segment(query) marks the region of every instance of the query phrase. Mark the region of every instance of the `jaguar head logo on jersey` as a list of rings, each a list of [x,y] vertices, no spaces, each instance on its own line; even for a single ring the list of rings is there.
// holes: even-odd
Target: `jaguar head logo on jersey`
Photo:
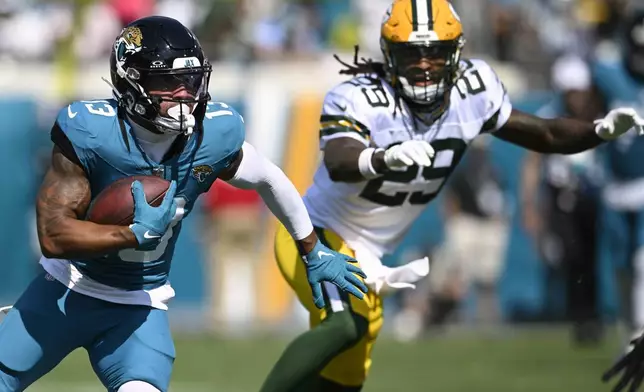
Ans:
[[[214,172],[211,166],[207,165],[200,165],[193,168],[192,167],[191,173],[192,177],[196,179],[199,183],[202,183]]]
[[[130,54],[134,54],[140,52],[142,48],[142,43],[143,37],[141,31],[138,27],[126,27],[121,33],[119,37],[115,43],[115,47],[116,55],[119,61],[124,61],[126,56]]]
[[[381,27],[381,47],[385,60],[385,68],[390,81],[397,91],[413,108],[417,112],[425,113],[432,121],[444,111],[448,98],[449,92],[458,78],[460,56],[464,41],[461,22],[453,7],[447,0],[395,0],[391,7],[387,12]]]

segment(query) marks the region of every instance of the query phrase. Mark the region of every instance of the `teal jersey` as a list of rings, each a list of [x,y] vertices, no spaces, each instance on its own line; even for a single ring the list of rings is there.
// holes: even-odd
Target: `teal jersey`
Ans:
[[[163,285],[167,281],[176,242],[181,230],[181,220],[189,215],[197,198],[203,193],[207,192],[222,170],[229,166],[241,150],[245,137],[243,118],[232,108],[224,103],[209,103],[201,130],[196,128],[194,133],[187,137],[180,136],[171,149],[177,151],[159,164],[151,160],[140,146],[130,126],[117,116],[117,102],[112,99],[74,102],[60,111],[52,133],[52,140],[59,145],[64,144],[68,150],[70,146],[89,179],[92,199],[113,182],[122,178],[137,175],[154,175],[177,182],[176,200],[179,207],[172,223],[156,249],[152,251],[139,251],[131,248],[97,258],[70,260],[84,275],[100,283],[128,290],[150,289]]]

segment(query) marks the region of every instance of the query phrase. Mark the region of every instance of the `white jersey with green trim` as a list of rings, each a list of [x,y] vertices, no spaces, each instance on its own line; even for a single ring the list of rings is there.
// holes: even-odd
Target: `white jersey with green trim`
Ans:
[[[347,137],[360,141],[367,146],[385,148],[409,140],[425,140],[431,144],[436,153],[431,167],[413,166],[404,171],[388,173],[378,178],[355,183],[333,182],[323,162],[315,173],[313,185],[307,190],[304,199],[314,225],[335,231],[350,246],[362,245],[378,256],[393,251],[411,225],[430,201],[434,199],[474,138],[481,133],[496,131],[506,123],[512,110],[512,106],[502,83],[489,65],[481,60],[461,60],[462,74],[450,93],[448,109],[431,126],[418,121],[403,102],[396,108],[394,90],[386,80],[374,76],[359,76],[338,85],[329,91],[325,98],[321,116],[320,147],[323,151],[328,140]]]

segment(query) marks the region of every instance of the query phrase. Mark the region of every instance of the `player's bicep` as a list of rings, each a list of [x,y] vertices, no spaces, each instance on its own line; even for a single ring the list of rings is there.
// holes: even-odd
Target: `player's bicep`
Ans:
[[[360,141],[347,137],[333,139],[327,142],[324,149],[324,163],[328,170],[332,170],[337,167],[341,166],[348,160],[354,161],[349,157],[354,156],[358,156],[367,146]]]
[[[540,146],[548,144],[551,137],[550,129],[548,124],[548,120],[526,113],[517,110],[513,110],[505,124],[494,134],[497,138],[522,147],[538,151]]]
[[[360,141],[348,137],[332,139],[327,143],[324,149],[324,154],[323,161],[331,180],[341,182],[359,182],[365,180],[360,171],[360,167],[359,163],[361,153],[368,147]]]
[[[55,145],[52,154],[51,164],[46,174],[38,194],[37,207],[38,228],[42,231],[54,227],[63,219],[69,217],[78,219],[83,218],[91,200],[91,190],[89,181],[82,167],[69,156],[69,152],[65,152],[60,146]]]

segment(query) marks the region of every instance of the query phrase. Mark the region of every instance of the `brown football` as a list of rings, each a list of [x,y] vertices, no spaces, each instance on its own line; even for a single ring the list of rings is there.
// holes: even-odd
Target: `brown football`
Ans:
[[[116,181],[101,191],[91,204],[87,213],[87,220],[100,224],[125,225],[131,224],[133,220],[134,208],[134,201],[131,190],[131,184],[136,180],[141,181],[148,203],[153,206],[159,206],[162,202],[166,192],[170,185],[170,182],[157,176],[140,175],[123,178]]]

